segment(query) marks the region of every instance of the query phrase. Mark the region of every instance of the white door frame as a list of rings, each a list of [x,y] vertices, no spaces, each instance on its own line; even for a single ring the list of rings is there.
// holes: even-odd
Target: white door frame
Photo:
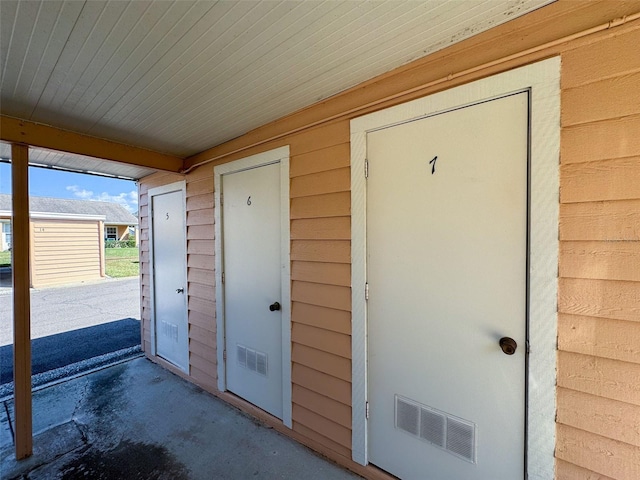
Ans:
[[[153,197],[159,195],[175,192],[182,192],[182,207],[184,214],[182,225],[182,238],[184,238],[184,250],[186,255],[187,249],[186,220],[186,181],[182,180],[177,182],[149,189],[148,191],[149,245],[150,285],[150,315],[151,355],[156,356],[156,340],[155,297],[155,282],[154,259],[154,246],[153,237],[154,233],[153,222]],[[184,305],[185,317],[188,323],[188,306],[187,302],[188,292],[185,285]],[[185,254],[184,264],[185,266],[185,279],[188,279],[187,259]],[[187,364],[186,369],[176,366],[176,367],[189,374],[189,365]]]
[[[528,304],[527,308],[529,353],[527,370],[526,445],[526,469],[529,480],[554,478],[556,382],[557,286],[559,205],[560,93],[560,57],[556,57],[519,68],[351,120],[351,220],[352,242],[351,247],[352,269],[352,460],[365,466],[368,462],[366,406],[367,398],[367,307],[365,299],[366,266],[366,183],[364,174],[367,150],[366,137],[368,132],[525,90],[530,92],[530,140],[528,266]]]
[[[289,170],[289,145],[214,167],[214,184],[215,206],[214,212],[215,224],[215,282],[216,304],[217,348],[217,361],[218,389],[223,392],[226,388],[225,328],[224,285],[222,281],[224,248],[222,240],[222,222],[221,193],[222,175],[229,174],[280,162],[281,251],[281,288],[282,296],[281,300],[282,336],[282,374],[283,422],[288,428],[292,428],[292,407],[291,398],[292,394],[291,377],[291,324],[290,237]]]

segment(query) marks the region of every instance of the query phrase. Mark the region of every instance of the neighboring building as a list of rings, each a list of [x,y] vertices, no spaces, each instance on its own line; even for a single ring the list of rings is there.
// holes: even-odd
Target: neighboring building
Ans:
[[[137,219],[118,203],[39,197],[30,197],[31,237],[31,286],[36,287],[104,278],[105,274],[104,267],[104,241],[109,240],[125,240],[131,236],[130,229],[137,233]],[[11,247],[11,195],[0,194],[0,222],[2,222],[2,232],[3,250]],[[134,233],[136,240],[138,236]]]
[[[0,251],[5,251],[11,249],[12,240],[11,227],[11,222],[3,218],[0,222]]]

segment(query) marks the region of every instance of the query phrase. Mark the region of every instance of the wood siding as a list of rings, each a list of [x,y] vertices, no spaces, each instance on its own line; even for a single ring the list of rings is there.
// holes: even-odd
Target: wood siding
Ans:
[[[102,278],[102,259],[100,222],[96,221],[44,220],[31,220],[31,236],[31,283],[34,288],[51,285],[98,279]]]
[[[640,479],[640,128],[640,57],[636,48],[640,40],[640,28],[568,51],[562,57],[561,201],[559,281],[557,456],[558,479],[590,478]]]
[[[622,27],[555,44],[498,66],[492,65],[462,79],[456,79],[379,104],[378,109],[554,55],[562,55],[561,177],[558,347],[557,478],[562,480],[585,479],[640,479],[640,208],[640,59],[636,50],[640,40],[640,22],[636,20]],[[349,121],[354,112],[257,146],[252,146],[260,137],[304,120],[311,123],[378,99],[412,88],[415,84],[539,45],[640,9],[640,4],[617,2],[561,2],[375,79],[342,95],[343,106],[333,98],[213,149],[212,156],[246,147],[244,151],[219,158],[215,164],[227,162],[284,145],[290,145],[293,431],[291,435],[370,478],[390,478],[373,467],[361,468],[351,462],[351,415],[350,168]],[[191,380],[217,395],[214,291],[213,162],[187,173],[187,222]],[[143,179],[140,189],[142,292],[145,351],[149,351],[148,217],[146,191],[151,187],[177,180],[175,175],[159,174]]]

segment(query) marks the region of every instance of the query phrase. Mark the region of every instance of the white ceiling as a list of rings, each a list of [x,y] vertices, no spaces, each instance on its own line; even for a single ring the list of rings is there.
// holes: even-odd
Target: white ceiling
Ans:
[[[19,1],[1,0],[0,5],[0,36],[1,64],[0,105],[3,114],[185,157],[195,154],[413,60],[547,4],[551,0],[470,0],[376,1],[345,0],[269,1]]]

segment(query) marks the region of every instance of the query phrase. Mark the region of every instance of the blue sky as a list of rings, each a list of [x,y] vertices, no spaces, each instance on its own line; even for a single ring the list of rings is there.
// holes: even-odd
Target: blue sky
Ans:
[[[135,182],[83,174],[72,173],[32,167],[29,171],[29,187],[31,196],[39,196],[60,198],[107,201],[121,204],[132,213],[137,212],[137,187]],[[11,173],[9,164],[0,163],[0,193],[11,193]]]

